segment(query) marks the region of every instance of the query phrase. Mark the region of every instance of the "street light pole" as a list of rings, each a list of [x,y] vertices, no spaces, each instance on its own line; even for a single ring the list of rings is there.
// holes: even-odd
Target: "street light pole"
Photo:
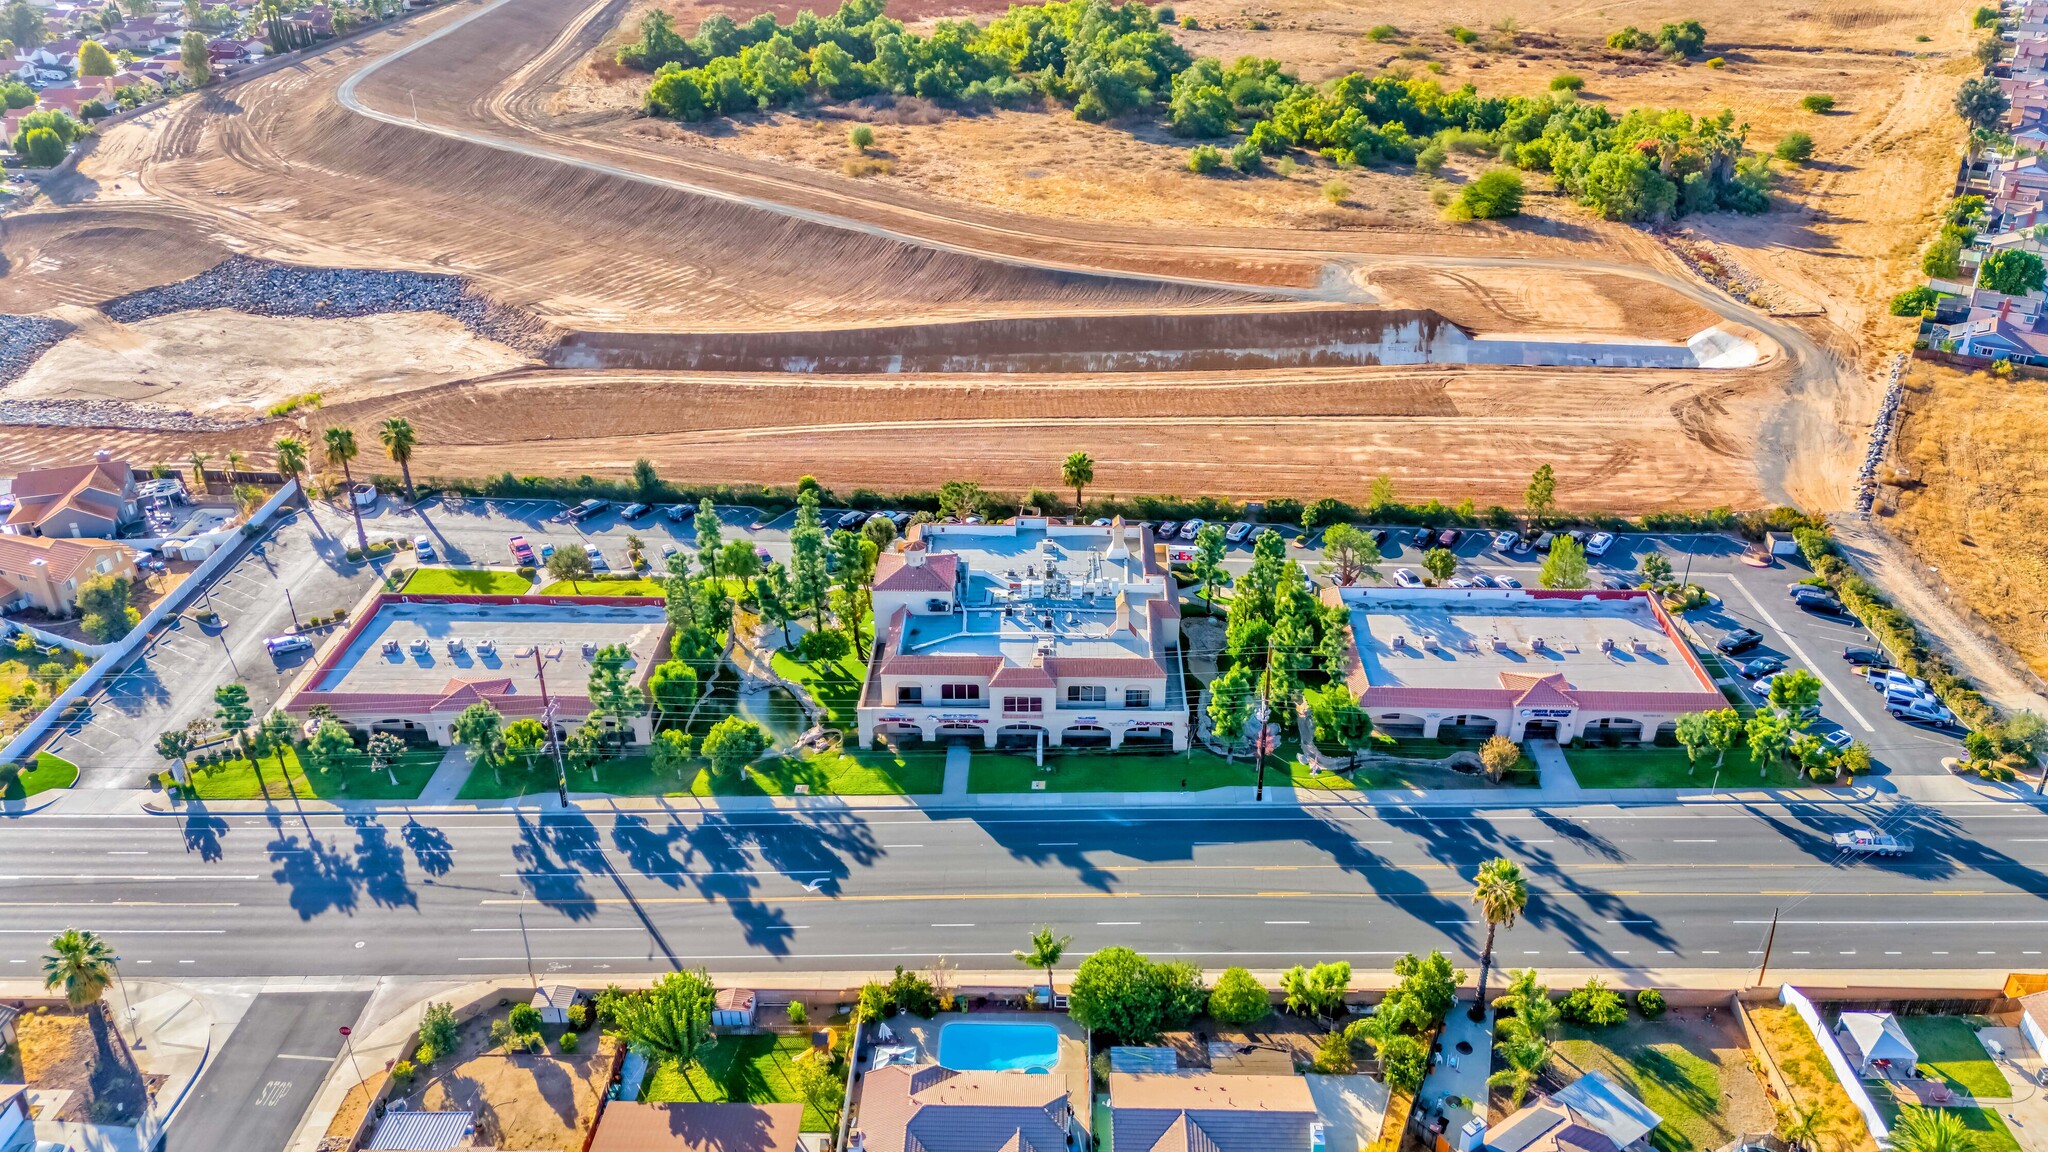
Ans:
[[[567,808],[569,804],[566,776],[566,766],[562,750],[555,731],[555,705],[546,688],[543,662],[539,643],[535,642],[532,650],[536,663],[536,672],[543,703],[543,720],[549,744],[553,749],[558,768],[558,796],[562,807]]]
[[[294,622],[294,632],[299,631],[302,626],[297,616],[294,602],[292,600],[288,586],[284,586],[284,591],[288,606]]]
[[[1764,978],[1767,972],[1779,916],[1781,910],[1774,908],[1773,917],[1767,936],[1763,960],[1758,973],[1757,985],[1761,986],[1764,982]]]

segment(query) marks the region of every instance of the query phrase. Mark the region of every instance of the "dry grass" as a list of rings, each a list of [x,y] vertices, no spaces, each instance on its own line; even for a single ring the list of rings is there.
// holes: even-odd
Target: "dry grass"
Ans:
[[[110,1013],[104,1004],[96,1004],[80,1015],[62,1008],[34,1011],[20,1017],[17,1024],[22,1080],[32,1088],[69,1094],[55,1115],[43,1115],[37,1119],[110,1124],[134,1124],[143,1116],[146,1086],[124,1041],[111,1029]]]
[[[492,1020],[505,1018],[506,1010],[492,1009],[461,1023],[459,1045],[453,1057],[436,1063],[408,1096],[414,1107],[430,1110],[457,1108],[477,1111],[480,1135],[494,1146],[508,1151],[580,1148],[596,1120],[599,1102],[607,1086],[616,1042],[593,1031],[584,1034],[580,1051],[568,1056],[556,1051],[562,1029],[550,1026],[542,1029],[549,1046],[548,1054],[509,1054],[490,1045],[488,1033]]]
[[[1794,1096],[1793,1106],[1820,1106],[1823,1116],[1815,1139],[1819,1147],[1839,1152],[1876,1152],[1876,1146],[1862,1118],[1835,1077],[1806,1023],[1789,1007],[1763,1007],[1750,1010],[1750,1016],[1767,1051],[1783,1075]]]
[[[1899,433],[1898,457],[1907,470],[1889,525],[1925,564],[1933,566],[1949,593],[1978,616],[2037,675],[2048,676],[2048,528],[2048,459],[2040,447],[2048,441],[2048,381],[2004,379],[1917,362],[1908,374],[1906,413]]]

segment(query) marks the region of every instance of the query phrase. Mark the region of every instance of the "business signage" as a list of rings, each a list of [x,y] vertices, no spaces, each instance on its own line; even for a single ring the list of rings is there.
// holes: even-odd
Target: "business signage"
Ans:
[[[1573,709],[1537,708],[1519,710],[1518,715],[1525,719],[1535,718],[1540,719],[1558,719],[1569,718],[1573,713]]]

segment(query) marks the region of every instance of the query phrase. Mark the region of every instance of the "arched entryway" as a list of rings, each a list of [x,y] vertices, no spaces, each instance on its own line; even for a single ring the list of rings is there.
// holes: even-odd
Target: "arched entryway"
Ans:
[[[1031,750],[1050,743],[1050,734],[1044,726],[1033,724],[1011,724],[998,729],[996,735],[996,747],[1001,748]]]
[[[1076,747],[1108,747],[1111,741],[1109,730],[1097,725],[1073,725],[1061,732],[1061,745]]]

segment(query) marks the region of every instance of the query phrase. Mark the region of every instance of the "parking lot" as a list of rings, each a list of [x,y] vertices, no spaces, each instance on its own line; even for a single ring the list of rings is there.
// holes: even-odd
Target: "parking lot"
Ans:
[[[627,538],[639,536],[651,561],[659,557],[665,544],[693,553],[696,546],[695,505],[686,506],[687,518],[679,521],[667,515],[677,505],[655,505],[650,512],[629,521],[620,516],[621,504],[576,523],[564,518],[570,505],[559,500],[428,498],[412,509],[383,497],[364,514],[365,527],[372,537],[411,540],[424,535],[430,541],[439,564],[509,567],[515,563],[508,542],[513,535],[523,536],[538,555],[549,545],[578,544],[603,554],[613,572],[625,570]],[[752,530],[768,518],[761,510],[737,505],[717,508],[724,539],[758,538],[779,558],[786,559],[787,531]]]
[[[85,714],[53,735],[47,749],[81,766],[80,787],[139,787],[166,765],[153,749],[159,735],[214,712],[213,689],[237,680],[249,689],[251,706],[260,716],[275,703],[307,654],[302,652],[274,661],[263,645],[267,638],[290,630],[294,621],[352,606],[378,577],[373,566],[349,562],[343,557],[352,530],[346,518],[327,508],[319,507],[287,515],[267,537],[243,556],[90,697]],[[210,608],[221,616],[221,627],[202,627],[196,616]]]
[[[1778,557],[1771,568],[1756,568],[1745,562],[1742,542],[1719,534],[1622,535],[1602,557],[1588,559],[1594,582],[1632,576],[1649,550],[1660,550],[1672,564],[1674,577],[1700,584],[1720,602],[1684,616],[1705,647],[1746,626],[1762,633],[1764,640],[1738,657],[1722,660],[1731,681],[1740,685],[1752,705],[1759,700],[1735,673],[1737,663],[1771,655],[1817,674],[1823,685],[1820,719],[1813,731],[1824,733],[1839,728],[1871,747],[1876,774],[1942,775],[1941,758],[1960,755],[1961,729],[1943,730],[1896,721],[1885,710],[1883,698],[1841,658],[1845,646],[1874,646],[1874,641],[1853,618],[1821,616],[1798,608],[1788,595],[1788,586],[1813,574],[1800,556]],[[1536,587],[1542,554],[1504,552],[1494,546],[1491,532],[1467,531],[1452,550],[1459,557],[1459,574],[1511,575],[1528,587]],[[1413,528],[1392,527],[1379,569],[1382,583],[1392,583],[1397,568],[1421,573],[1423,548],[1412,542]],[[1325,559],[1313,540],[1308,548],[1289,547],[1289,554],[1312,572]],[[1250,560],[1235,550],[1224,566],[1242,572]]]

